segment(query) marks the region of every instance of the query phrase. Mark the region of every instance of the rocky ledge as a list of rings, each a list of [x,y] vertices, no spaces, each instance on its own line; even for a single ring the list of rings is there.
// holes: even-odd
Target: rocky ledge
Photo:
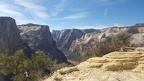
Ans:
[[[56,72],[49,78],[44,81],[48,81],[82,81],[143,81],[144,79],[144,52],[140,51],[135,51],[133,52],[113,52],[106,55],[102,57],[95,57],[91,58],[84,62],[83,62],[76,66],[72,67],[68,67],[61,69]]]

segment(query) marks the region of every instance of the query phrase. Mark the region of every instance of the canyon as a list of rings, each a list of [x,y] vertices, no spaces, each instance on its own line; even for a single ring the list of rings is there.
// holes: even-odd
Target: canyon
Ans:
[[[55,41],[56,41],[56,45],[60,48],[67,49],[67,51],[70,47],[73,41],[81,37],[87,33],[96,32],[101,32],[99,30],[91,29],[86,29],[82,30],[78,29],[65,29],[63,30],[53,30],[52,32],[52,36]]]
[[[89,49],[93,47],[94,47],[95,44],[94,43],[98,41],[103,41],[106,37],[110,36],[114,36],[120,33],[126,32],[131,34],[132,35],[132,39],[130,41],[132,46],[144,46],[144,41],[143,43],[144,35],[144,24],[142,23],[138,23],[140,24],[136,24],[132,26],[116,27],[111,27],[100,29],[93,29],[93,31],[85,32],[85,34],[80,35],[82,36],[77,37],[74,39],[70,41],[66,40],[62,40],[62,42],[66,43],[64,44],[59,44],[59,42],[56,42],[58,47],[64,48],[62,45],[69,44],[69,45],[68,49],[66,46],[65,48],[68,50],[72,52],[76,53],[80,55],[84,55],[85,52]],[[52,36],[53,34],[55,35],[55,36],[54,40],[57,41],[61,40],[59,39],[64,39],[65,35],[68,35],[67,38],[70,38],[74,36],[75,34],[76,36],[78,32],[76,33],[74,33],[70,35],[67,34],[69,33],[64,34],[66,33],[60,34],[63,32],[61,31],[66,31],[66,30],[57,31],[59,30],[55,31],[55,33],[57,32],[59,33],[55,34],[52,31]],[[76,30],[83,31],[82,29],[78,29]],[[91,30],[89,29],[84,29],[87,30]],[[73,30],[69,30],[69,32],[71,31]]]
[[[114,36],[120,33],[122,33],[126,32],[132,35],[132,39],[130,40],[130,44],[135,47],[135,49],[131,51],[117,51],[109,53],[101,57],[93,57],[77,65],[70,67],[66,67],[58,70],[54,72],[51,76],[44,80],[45,81],[89,81],[87,80],[94,81],[143,81],[144,77],[144,49],[142,48],[144,45],[144,24],[140,23],[141,24],[136,24],[132,26],[120,27],[112,27],[101,29],[71,29],[59,30],[55,30],[51,33],[49,29],[49,26],[30,23],[26,24],[18,25],[16,25],[15,19],[14,19],[10,17],[0,17],[0,53],[2,53],[6,51],[9,51],[8,55],[10,56],[14,54],[17,50],[23,49],[28,57],[30,58],[31,54],[34,53],[40,53],[46,58],[51,59],[52,62],[57,63],[68,63],[66,56],[58,49],[64,50],[68,50],[72,52],[74,52],[81,56],[88,50],[94,47],[96,41],[101,41],[105,40],[106,37],[110,36]],[[4,76],[0,74],[0,78],[1,80]]]

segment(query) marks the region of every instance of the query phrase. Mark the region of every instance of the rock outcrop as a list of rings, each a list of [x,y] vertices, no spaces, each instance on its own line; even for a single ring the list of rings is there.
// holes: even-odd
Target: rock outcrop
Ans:
[[[53,30],[52,33],[52,38],[55,39],[56,39],[58,35],[59,35],[61,31],[59,30]]]
[[[19,32],[18,27],[17,29],[16,23],[14,19],[10,17],[0,17],[0,53],[1,53],[7,50],[9,51],[9,55],[13,55],[16,51],[23,48],[22,44],[22,40],[20,35]]]
[[[87,61],[82,63],[77,66],[77,68],[81,69],[90,68],[96,68],[107,71],[115,71],[124,70],[128,70],[140,72],[144,72],[144,52],[136,51],[132,52],[113,52],[106,55],[102,57],[96,57],[88,59]],[[139,67],[140,66],[142,67]]]
[[[132,35],[132,40],[130,41],[133,46],[139,47],[143,47],[144,45],[144,40],[143,42],[144,38],[144,33],[137,33]]]
[[[56,80],[65,81],[143,81],[144,79],[144,52],[140,51],[135,51],[133,52],[113,52],[106,55],[102,57],[95,57],[91,58],[84,62],[80,63],[80,64],[73,67],[69,67],[63,68],[55,72],[52,76],[45,80],[43,81],[58,81]]]
[[[99,30],[91,29],[79,30],[81,29],[71,29],[73,30],[69,29],[65,29],[67,30],[60,30],[62,31],[55,30],[52,32],[52,36],[56,42],[57,46],[61,48],[68,49],[70,48],[68,47],[70,47],[72,42],[78,38],[80,38],[87,33],[96,32],[101,32]]]
[[[59,62],[67,62],[67,60],[63,53],[59,50],[57,49],[56,45],[51,36],[51,34],[49,30],[49,27],[45,25],[40,25],[29,23],[30,24],[18,25],[18,30],[19,28],[20,34],[21,36],[25,43],[26,42],[30,48],[37,52],[43,53],[45,57],[47,57],[54,61]]]
[[[87,50],[92,48],[94,45],[94,44],[96,41],[100,41],[99,36],[100,38],[101,34],[96,32],[97,33],[93,32],[95,33],[90,33],[86,34],[80,38],[73,41],[69,49],[70,51],[75,52],[81,55],[85,55],[84,54]],[[105,34],[104,33],[104,35],[105,35]]]

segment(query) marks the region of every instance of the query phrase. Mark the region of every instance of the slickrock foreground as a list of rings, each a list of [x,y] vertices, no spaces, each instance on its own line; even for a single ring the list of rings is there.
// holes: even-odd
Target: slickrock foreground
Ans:
[[[43,81],[144,81],[144,52],[136,51],[132,52],[113,52],[106,55],[102,57],[95,57],[91,58],[84,62],[83,62],[76,66],[72,67],[67,67],[57,71],[52,76],[45,80]]]

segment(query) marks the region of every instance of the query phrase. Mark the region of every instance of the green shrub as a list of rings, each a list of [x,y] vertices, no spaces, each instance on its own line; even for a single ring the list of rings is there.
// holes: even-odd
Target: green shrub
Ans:
[[[7,56],[9,55],[5,52],[2,54],[0,54],[0,73],[6,76],[8,75],[12,75],[11,80],[16,81],[35,81],[44,75],[44,70],[48,69],[48,68],[50,64],[50,60],[46,58],[43,57],[42,54],[33,54],[31,59],[26,57],[23,52],[24,51],[20,50],[18,51],[12,56]]]

